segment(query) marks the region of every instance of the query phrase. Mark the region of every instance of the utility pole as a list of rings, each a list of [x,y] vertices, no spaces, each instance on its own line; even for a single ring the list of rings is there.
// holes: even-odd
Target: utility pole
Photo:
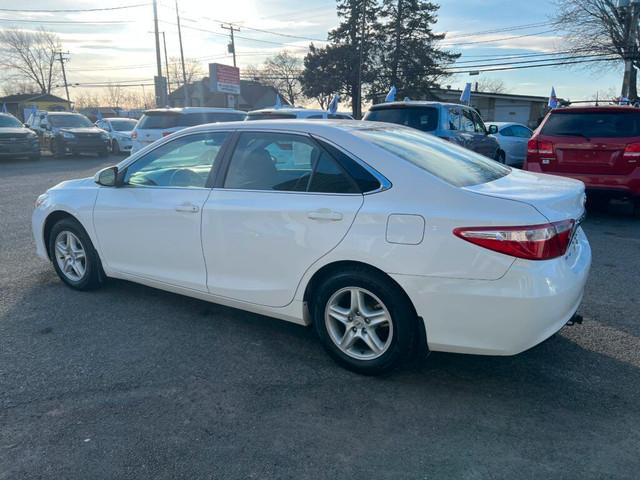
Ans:
[[[236,53],[234,37],[234,25],[232,24],[228,24],[228,26],[225,24],[221,24],[221,28],[223,29],[230,30],[231,42],[231,48],[233,56],[233,66],[236,67]],[[236,28],[235,31],[240,31],[242,30]]]
[[[159,37],[158,23],[157,6],[157,0],[153,0],[152,5],[153,5],[154,21],[154,25],[155,45],[156,51],[157,73],[157,77],[162,77],[161,59]],[[156,106],[160,107],[161,100],[161,96],[157,86],[156,87],[155,92],[156,102]]]
[[[168,57],[167,52],[166,41],[165,32],[163,31],[162,33],[164,49],[165,63],[166,74],[167,80],[167,94],[171,93],[170,87],[169,70]]]
[[[178,2],[179,1],[175,0],[177,23],[179,38],[180,50],[183,78],[184,102],[184,106],[186,107],[190,106],[187,81],[186,74],[184,59],[182,39],[181,34],[180,19],[178,6]]]
[[[59,52],[54,52],[54,54],[58,54],[61,65],[63,76],[64,85],[65,87],[66,95],[68,106],[69,111],[71,111],[71,105],[70,98],[66,76],[65,65],[65,61],[68,61],[68,57],[63,57],[63,52],[61,51],[57,51]],[[64,55],[68,55],[68,52],[67,54]]]
[[[624,53],[625,55],[625,67],[621,95],[624,98],[629,98],[630,93],[631,78],[634,67],[633,62],[638,57],[637,38],[637,31],[640,14],[640,0],[618,0],[618,8],[625,9],[627,18],[625,29],[625,35],[626,45]],[[629,99],[634,101],[637,99]]]
[[[361,113],[362,109],[362,73],[363,51],[364,38],[365,30],[366,0],[363,0],[362,7],[362,15],[361,36],[359,48],[359,55],[358,78],[358,91],[356,109],[356,119],[360,119],[362,117]]]

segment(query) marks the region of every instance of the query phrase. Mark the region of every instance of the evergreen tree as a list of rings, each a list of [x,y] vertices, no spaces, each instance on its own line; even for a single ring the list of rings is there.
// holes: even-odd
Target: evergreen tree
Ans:
[[[361,77],[363,85],[369,84],[375,79],[377,72],[375,54],[382,44],[381,29],[382,8],[377,0],[337,0],[337,12],[341,22],[337,28],[329,32],[329,40],[335,45],[340,46],[340,57],[343,61],[346,68],[341,72],[347,85],[346,93],[352,100],[352,111],[355,118],[361,111],[357,102],[360,84],[359,77]],[[362,63],[360,72],[360,55],[362,55]]]
[[[379,65],[380,71],[375,85],[378,94],[388,91],[391,86],[395,86],[399,95],[417,98],[429,98],[431,89],[439,87],[439,81],[448,75],[445,70],[446,66],[455,61],[461,55],[442,50],[436,44],[445,38],[445,34],[435,34],[431,28],[437,21],[438,5],[427,0],[383,0],[382,14],[386,20],[382,28],[383,46],[380,51]]]

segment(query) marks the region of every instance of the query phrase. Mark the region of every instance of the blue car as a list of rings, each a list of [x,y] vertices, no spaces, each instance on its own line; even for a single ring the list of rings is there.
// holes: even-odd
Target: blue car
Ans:
[[[500,154],[499,144],[496,138],[490,135],[482,119],[475,109],[465,105],[437,102],[417,101],[391,102],[373,105],[365,116],[363,120],[398,124],[414,128],[434,135],[445,140],[455,143],[497,161]]]

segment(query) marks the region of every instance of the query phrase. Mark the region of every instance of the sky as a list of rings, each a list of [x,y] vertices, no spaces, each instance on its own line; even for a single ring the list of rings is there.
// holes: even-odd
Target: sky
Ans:
[[[115,0],[108,2],[101,0],[31,0],[21,3],[0,0],[0,28],[13,25],[26,29],[36,29],[40,25],[59,35],[64,51],[68,51],[70,59],[66,66],[68,83],[81,85],[71,87],[71,98],[88,84],[111,82],[137,86],[131,88],[138,90],[140,84],[152,84],[156,69],[152,0]],[[240,26],[235,38],[238,67],[262,63],[266,57],[285,49],[302,56],[311,41],[321,46],[327,32],[338,24],[334,0],[238,0],[228,1],[178,0],[182,27],[182,36],[185,56],[200,59],[204,69],[209,62],[232,64],[231,55],[227,53],[228,31],[221,28],[221,22],[232,22]],[[458,61],[460,67],[486,62],[497,63],[496,57],[511,55],[528,55],[549,52],[562,47],[561,35],[548,24],[554,6],[547,0],[532,2],[528,0],[442,0],[434,31],[448,33],[441,48],[463,54]],[[592,99],[596,91],[619,90],[622,78],[622,61],[601,63],[597,74],[582,69],[563,67],[533,68],[499,72],[483,72],[477,76],[459,74],[446,80],[443,84],[461,89],[467,81],[474,82],[485,78],[502,79],[510,93],[548,96],[552,86],[559,97],[575,100]],[[180,56],[174,0],[158,0],[159,30],[165,32],[169,57]],[[136,6],[131,8],[89,12],[30,12],[26,10],[64,10]],[[514,30],[491,33],[486,31],[518,27]],[[526,56],[513,61],[527,61]]]

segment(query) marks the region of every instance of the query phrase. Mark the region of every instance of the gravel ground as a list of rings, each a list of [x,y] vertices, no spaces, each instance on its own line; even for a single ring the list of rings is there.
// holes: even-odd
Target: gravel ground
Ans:
[[[58,280],[51,265],[36,257],[29,222],[36,195],[64,179],[87,176],[118,159],[86,156],[57,160],[45,156],[40,162],[0,161],[0,479],[217,479],[280,478],[419,479],[552,478],[583,479],[640,477],[640,303],[640,220],[632,219],[628,204],[601,205],[590,211],[585,228],[593,249],[594,264],[580,312],[586,320],[582,326],[569,327],[537,347],[515,357],[484,357],[437,353],[381,378],[362,377],[339,368],[324,353],[310,329],[121,281],[111,281],[97,292],[73,292]]]

